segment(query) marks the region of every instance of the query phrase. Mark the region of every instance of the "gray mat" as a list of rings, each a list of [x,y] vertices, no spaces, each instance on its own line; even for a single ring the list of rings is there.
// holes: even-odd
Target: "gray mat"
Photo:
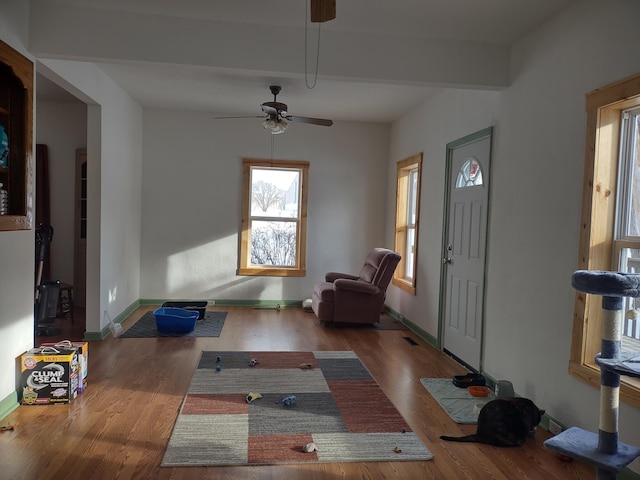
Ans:
[[[384,314],[380,316],[379,321],[373,324],[341,322],[336,323],[332,322],[327,323],[327,326],[334,328],[361,328],[365,330],[410,330],[401,321],[394,318],[392,316]]]
[[[456,387],[449,378],[421,378],[421,383],[437,401],[446,412],[456,423],[465,424],[473,424],[477,423],[478,412],[474,411],[477,404],[479,407],[496,398],[494,394],[490,393],[487,397],[475,397],[470,394],[466,388]]]
[[[367,329],[382,330],[408,330],[408,328],[399,320],[389,315],[381,315],[378,323],[367,326]]]
[[[204,319],[196,321],[196,326],[192,332],[185,334],[171,334],[158,332],[153,312],[148,312],[137,322],[120,336],[120,338],[141,338],[164,337],[219,337],[221,333],[228,312],[222,311],[206,311]]]

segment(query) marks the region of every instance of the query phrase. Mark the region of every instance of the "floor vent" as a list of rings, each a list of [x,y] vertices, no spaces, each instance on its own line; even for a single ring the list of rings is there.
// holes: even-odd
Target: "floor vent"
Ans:
[[[418,344],[418,342],[417,342],[413,339],[410,337],[407,336],[403,337],[406,342],[413,346],[419,345]]]

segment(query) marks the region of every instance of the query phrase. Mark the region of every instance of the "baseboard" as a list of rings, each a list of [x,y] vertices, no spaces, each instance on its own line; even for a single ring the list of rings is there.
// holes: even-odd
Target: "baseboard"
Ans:
[[[198,301],[207,301],[209,305],[222,306],[262,307],[275,307],[279,304],[281,308],[290,307],[302,307],[302,300],[267,300],[245,299],[192,299],[172,299],[169,301],[187,301],[191,300]],[[140,299],[139,304],[148,306],[151,305],[155,305],[160,306],[169,299]]]
[[[19,407],[17,392],[14,391],[5,398],[0,401],[0,421],[6,417],[14,410]]]
[[[427,343],[437,349],[439,349],[439,347],[437,339],[421,328],[415,324],[398,312],[389,307],[390,306],[384,305],[384,311],[397,320],[404,324],[410,330]]]
[[[640,473],[637,473],[633,471],[628,468],[625,468],[625,469],[618,473],[616,477],[617,480],[640,480]]]
[[[201,301],[206,301],[217,306],[239,306],[261,308],[275,308],[302,307],[302,300],[269,300],[241,299],[237,300],[233,299],[202,299]],[[161,306],[168,299],[139,299],[133,303],[113,319],[114,323],[121,323],[129,316],[140,306]],[[110,330],[107,324],[100,332],[85,332],[84,341],[92,341],[103,340],[110,335]],[[171,299],[171,301],[186,301],[195,299],[180,299],[182,300]]]
[[[133,313],[139,306],[143,304],[141,300],[136,300],[131,304],[122,312],[113,319],[113,323],[121,323]],[[111,332],[108,325],[102,328],[100,332],[90,332],[86,331],[84,336],[84,340],[87,341],[103,340],[109,336]]]

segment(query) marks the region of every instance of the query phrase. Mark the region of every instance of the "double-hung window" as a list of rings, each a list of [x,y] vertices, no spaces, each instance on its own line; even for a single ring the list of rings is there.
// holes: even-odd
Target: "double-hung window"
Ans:
[[[604,270],[640,273],[640,74],[588,93],[586,98],[587,122],[587,139],[585,153],[583,199],[578,269],[591,270]],[[600,351],[602,335],[602,297],[577,292],[575,302],[572,341],[569,370],[572,374],[595,386],[599,385],[600,368],[595,364],[595,355]],[[622,350],[640,352],[640,299],[625,298],[624,308]],[[630,404],[640,407],[640,380],[622,376],[621,381],[620,398]]]
[[[616,224],[614,242],[614,249],[612,270],[640,274],[640,106],[622,110],[620,122],[620,148],[618,174],[618,188],[616,206]],[[625,298],[625,318],[623,322],[623,330],[625,350],[636,350],[640,352],[640,298]]]
[[[395,240],[395,249],[402,257],[400,262],[394,273],[392,283],[402,289],[414,295],[416,291],[416,269],[418,252],[417,251],[421,176],[422,154],[418,154],[397,163],[396,217]]]
[[[289,276],[304,276],[306,272],[305,256],[306,246],[307,191],[309,162],[249,159],[243,159],[243,212],[240,239],[240,258],[238,275]]]

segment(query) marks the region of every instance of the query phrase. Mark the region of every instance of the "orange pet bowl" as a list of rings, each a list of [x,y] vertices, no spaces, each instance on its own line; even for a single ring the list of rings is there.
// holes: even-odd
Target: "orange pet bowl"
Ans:
[[[488,387],[484,386],[469,386],[468,389],[469,393],[473,396],[478,397],[485,397],[489,395],[490,390]]]

